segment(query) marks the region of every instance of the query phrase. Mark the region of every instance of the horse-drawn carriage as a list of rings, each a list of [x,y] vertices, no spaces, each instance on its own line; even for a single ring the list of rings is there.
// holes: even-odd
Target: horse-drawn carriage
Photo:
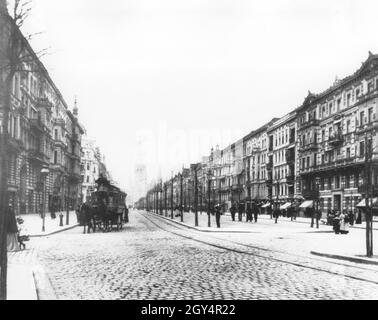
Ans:
[[[79,223],[84,226],[84,233],[87,226],[88,232],[89,233],[91,228],[94,232],[97,230],[108,232],[114,230],[118,231],[122,229],[124,223],[128,223],[128,210],[126,204],[126,193],[122,192],[119,188],[113,185],[104,177],[100,177],[96,182],[96,191],[91,193],[90,200],[82,205],[79,211]]]

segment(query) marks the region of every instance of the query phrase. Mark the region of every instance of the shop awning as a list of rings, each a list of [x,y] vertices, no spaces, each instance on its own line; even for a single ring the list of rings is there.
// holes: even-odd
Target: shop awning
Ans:
[[[366,199],[364,199],[360,201],[356,206],[358,208],[365,208],[366,206]],[[376,207],[378,203],[378,198],[373,198],[372,201],[373,206]],[[369,206],[371,203],[371,198],[369,198]]]
[[[272,204],[269,203],[264,204],[261,208],[266,208],[270,206]]]
[[[290,208],[292,204],[289,202],[286,203],[280,206],[280,210],[285,210],[289,208],[289,206]]]
[[[313,206],[313,200],[306,200],[308,201],[304,201],[299,207],[300,208],[308,208]]]

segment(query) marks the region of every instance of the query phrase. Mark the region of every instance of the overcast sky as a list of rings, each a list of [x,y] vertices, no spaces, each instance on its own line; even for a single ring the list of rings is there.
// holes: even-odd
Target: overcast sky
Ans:
[[[325,90],[334,82],[336,76],[341,78],[354,72],[368,56],[368,50],[378,54],[378,1],[319,0],[315,1],[297,0],[262,1],[224,0],[64,0],[33,0],[33,10],[23,32],[44,32],[31,42],[36,50],[49,47],[50,54],[42,59],[71,108],[76,94],[78,98],[80,120],[106,156],[106,163],[113,176],[125,190],[132,194],[134,170],[137,163],[146,163],[150,181],[160,174],[165,176],[185,165],[201,160],[201,156],[208,155],[211,147],[219,144],[221,149],[273,118],[283,116],[302,103],[309,90],[316,93]]]

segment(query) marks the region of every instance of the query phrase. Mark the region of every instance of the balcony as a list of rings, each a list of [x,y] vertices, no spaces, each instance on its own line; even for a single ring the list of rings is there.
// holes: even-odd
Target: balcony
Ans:
[[[46,154],[39,150],[33,150],[29,151],[29,158],[30,160],[35,162],[36,163],[43,164],[47,165],[49,161],[49,157]]]
[[[293,174],[289,174],[291,175],[286,176],[286,184],[290,185],[294,185],[295,183],[295,175]]]
[[[286,150],[286,153],[285,158],[286,156],[286,161],[289,165],[290,164],[295,162],[295,153],[293,152],[288,150],[287,152]]]
[[[35,119],[30,119],[29,121],[31,130],[38,133],[43,134],[46,132],[45,128],[46,128],[44,123],[42,121],[40,117]]]
[[[15,152],[19,152],[23,149],[24,145],[22,141],[22,140],[13,137],[9,137],[9,138],[7,142],[9,143],[7,144],[9,149],[15,151]]]
[[[312,142],[309,143],[305,145],[301,145],[299,149],[301,152],[308,151],[314,151],[318,149],[319,148],[317,144],[318,143]]]
[[[329,145],[334,146],[334,147],[339,145],[343,143],[344,139],[342,133],[340,132],[336,132],[330,136],[328,141]]]
[[[50,102],[47,98],[37,98],[36,101],[38,107],[40,108],[44,108],[48,111],[51,112],[52,108],[52,104]]]
[[[317,199],[319,196],[319,192],[316,190],[302,190],[302,196],[306,199]]]
[[[371,121],[373,122],[366,123],[357,127],[356,128],[356,134],[365,134],[363,133],[368,132],[374,129],[377,130],[378,128],[378,121]]]
[[[56,147],[60,147],[64,149],[66,148],[66,146],[65,142],[59,139],[53,139],[54,144]]]
[[[76,183],[74,184],[81,182],[82,182],[82,177],[84,177],[80,174],[74,172],[70,172],[68,175],[68,179],[70,183]]]
[[[358,193],[360,193],[364,196],[366,196],[368,189],[367,191],[367,187],[365,182],[364,184],[358,186]],[[374,197],[378,197],[378,188],[376,186],[372,186],[371,190],[369,190],[371,192],[370,196]]]
[[[64,119],[60,118],[57,118],[53,120],[53,124],[57,126],[62,126],[60,127],[65,128],[65,123]]]
[[[320,121],[317,119],[310,119],[310,120],[304,123],[300,124],[299,129],[302,129],[300,130],[313,126],[318,126]]]
[[[232,185],[231,189],[234,191],[239,191],[243,190],[243,185],[241,184],[236,184]]]

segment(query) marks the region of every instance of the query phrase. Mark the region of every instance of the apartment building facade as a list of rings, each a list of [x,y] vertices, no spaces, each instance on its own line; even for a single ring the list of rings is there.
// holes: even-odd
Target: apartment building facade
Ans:
[[[378,120],[377,116],[378,88],[378,56],[369,53],[369,57],[354,74],[342,80],[336,81],[333,86],[319,95],[309,94],[298,113],[298,124],[300,148],[299,156],[300,164],[301,192],[304,198],[317,202],[323,213],[329,210],[346,210],[354,212],[357,204],[366,194],[365,159],[367,145],[371,144],[373,148],[371,178],[374,185],[378,183],[377,156],[374,152],[378,143],[377,136]]]
[[[0,75],[0,122],[9,129],[6,144],[5,157],[8,162],[8,172],[3,174],[7,174],[7,188],[9,204],[13,207],[16,214],[39,213],[51,210],[59,211],[74,208],[80,200],[81,178],[80,172],[81,136],[84,130],[78,121],[78,111],[76,105],[72,112],[48,73],[46,69],[25,38],[6,12],[6,6],[2,6],[0,18],[0,40],[3,49],[0,53],[1,68]],[[12,64],[7,47],[16,44],[21,56],[29,58],[20,61],[16,64]],[[7,78],[11,79],[10,92],[7,85]],[[18,41],[10,41],[11,33]],[[10,71],[15,67],[15,72]]]

